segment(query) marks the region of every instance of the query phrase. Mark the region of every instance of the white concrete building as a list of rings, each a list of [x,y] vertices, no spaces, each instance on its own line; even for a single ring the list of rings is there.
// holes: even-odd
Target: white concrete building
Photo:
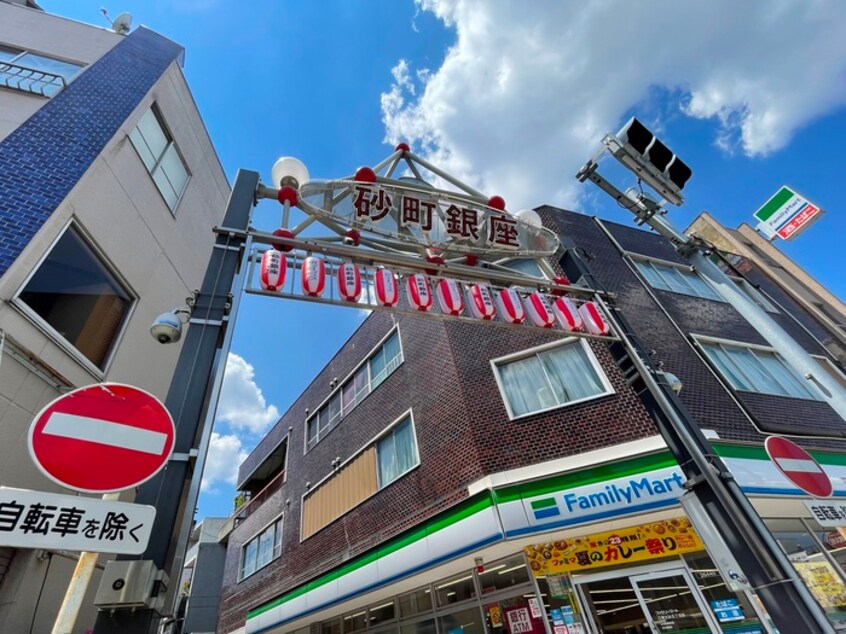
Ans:
[[[44,13],[35,2],[0,0],[0,357],[0,486],[59,492],[64,491],[40,473],[28,455],[27,432],[34,415],[52,399],[76,387],[104,381],[132,384],[164,399],[181,346],[161,346],[147,331],[155,315],[182,304],[200,282],[214,242],[211,228],[221,219],[230,187],[182,72],[183,48],[142,26],[126,35]],[[3,548],[2,531],[14,519],[0,508],[0,632],[49,632],[75,562],[76,553]],[[98,581],[95,577],[75,631],[82,633],[93,625],[95,614],[91,601]]]

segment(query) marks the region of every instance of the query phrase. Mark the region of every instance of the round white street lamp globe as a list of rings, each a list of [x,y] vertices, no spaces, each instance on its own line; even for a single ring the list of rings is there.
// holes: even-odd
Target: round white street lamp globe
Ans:
[[[298,189],[309,181],[309,174],[305,165],[300,161],[293,157],[280,157],[272,167],[271,174],[272,181],[275,187],[291,186]]]
[[[514,215],[517,219],[533,226],[540,227],[542,226],[542,220],[538,213],[532,209],[523,209],[516,212]]]

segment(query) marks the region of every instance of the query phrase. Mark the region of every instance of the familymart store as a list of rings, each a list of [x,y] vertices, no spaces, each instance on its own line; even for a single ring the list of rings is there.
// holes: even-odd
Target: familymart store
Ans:
[[[683,476],[668,451],[659,449],[596,465],[587,454],[579,458],[584,467],[536,478],[538,467],[493,476],[473,487],[467,501],[375,549],[250,612],[245,629],[247,633],[319,632],[329,634],[364,632],[401,634],[412,633],[593,634],[722,633],[749,634],[774,632],[756,595],[731,581],[727,583],[709,556],[707,539],[697,534],[678,502]],[[763,448],[715,443],[717,449],[838,631],[846,631],[846,540],[836,526],[837,498],[846,499],[846,454],[813,453],[834,483],[834,499],[809,509],[809,498],[789,483],[768,459]]]

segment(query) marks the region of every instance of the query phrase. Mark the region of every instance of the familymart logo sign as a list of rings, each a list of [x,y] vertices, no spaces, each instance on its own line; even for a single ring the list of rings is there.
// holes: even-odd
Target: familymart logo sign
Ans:
[[[569,523],[573,520],[581,521],[626,514],[633,512],[668,506],[684,493],[683,487],[684,477],[678,467],[668,467],[633,476],[628,476],[564,490],[551,495],[527,499],[523,501],[526,512],[532,524],[559,523]]]

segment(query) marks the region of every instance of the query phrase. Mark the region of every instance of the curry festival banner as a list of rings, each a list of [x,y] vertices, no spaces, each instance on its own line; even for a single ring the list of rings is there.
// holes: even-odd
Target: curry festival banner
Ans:
[[[669,556],[703,550],[705,546],[687,518],[675,518],[601,533],[529,546],[525,548],[534,576],[543,576],[588,570],[623,563],[646,562]]]

